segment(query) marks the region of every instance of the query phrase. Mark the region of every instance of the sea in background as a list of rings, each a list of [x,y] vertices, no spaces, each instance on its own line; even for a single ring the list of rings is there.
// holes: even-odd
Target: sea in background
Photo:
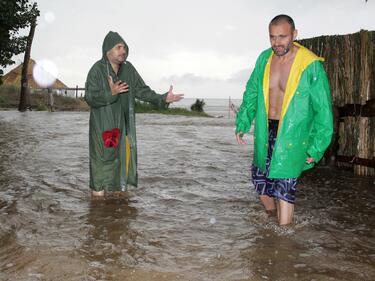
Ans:
[[[198,98],[198,99],[202,100],[203,99],[205,103],[204,110],[204,111],[210,115],[217,117],[233,118],[236,116],[235,115],[234,111],[230,109],[230,103],[234,104],[237,108],[241,105],[242,99],[232,99],[229,97],[226,99],[200,98]],[[190,110],[191,105],[195,103],[196,102],[197,98],[184,98],[184,99],[180,101],[177,103],[173,103],[169,106],[172,108],[175,107],[179,107],[188,109]]]

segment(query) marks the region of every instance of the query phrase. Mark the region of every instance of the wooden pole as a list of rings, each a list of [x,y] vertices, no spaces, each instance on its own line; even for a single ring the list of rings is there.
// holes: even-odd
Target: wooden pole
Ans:
[[[231,105],[231,97],[229,96],[228,110],[228,119],[230,119],[230,115]]]
[[[52,90],[51,88],[48,88],[49,100],[50,113],[51,112],[55,111],[54,110],[53,108],[54,104],[54,100]]]

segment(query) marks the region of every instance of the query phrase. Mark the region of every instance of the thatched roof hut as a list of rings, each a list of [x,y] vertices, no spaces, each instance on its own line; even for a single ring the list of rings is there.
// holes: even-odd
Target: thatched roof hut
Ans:
[[[6,74],[2,77],[3,84],[6,85],[20,86],[21,84],[22,72],[22,68],[23,64],[21,64]],[[37,63],[32,59],[29,60],[28,69],[28,87],[31,89],[38,89],[43,88],[34,80],[33,73],[32,75],[34,66]],[[56,81],[50,87],[54,89],[63,89],[68,88],[63,82],[58,79],[56,79]]]

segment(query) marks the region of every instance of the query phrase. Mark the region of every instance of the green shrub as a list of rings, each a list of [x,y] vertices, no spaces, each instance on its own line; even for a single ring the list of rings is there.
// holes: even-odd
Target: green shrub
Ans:
[[[199,100],[201,99],[196,99],[196,102],[192,105],[191,106],[191,110],[193,111],[200,112],[204,112],[203,107],[204,109],[205,103],[203,99]]]
[[[135,106],[135,112],[138,113],[156,113],[172,115],[194,116],[205,117],[211,117],[211,116],[202,111],[203,112],[194,111],[190,111],[184,108],[169,108],[161,110],[151,104],[146,102],[136,101]]]

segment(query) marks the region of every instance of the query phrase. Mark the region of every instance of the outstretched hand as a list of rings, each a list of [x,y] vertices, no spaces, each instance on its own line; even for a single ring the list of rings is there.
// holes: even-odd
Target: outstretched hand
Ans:
[[[315,162],[314,158],[310,158],[312,157],[308,158],[307,157],[306,162],[307,164],[311,164],[311,163]]]
[[[236,137],[237,143],[241,145],[246,144],[246,143],[243,139],[243,135],[245,135],[241,132],[237,133],[236,132]]]
[[[171,85],[167,95],[166,102],[167,103],[171,103],[179,101],[184,98],[184,94],[173,94],[173,86]]]
[[[124,92],[128,92],[129,90],[129,85],[124,82],[123,82],[120,80],[114,83],[113,80],[114,79],[110,76],[108,76],[108,81],[112,94],[113,95],[117,95]]]

